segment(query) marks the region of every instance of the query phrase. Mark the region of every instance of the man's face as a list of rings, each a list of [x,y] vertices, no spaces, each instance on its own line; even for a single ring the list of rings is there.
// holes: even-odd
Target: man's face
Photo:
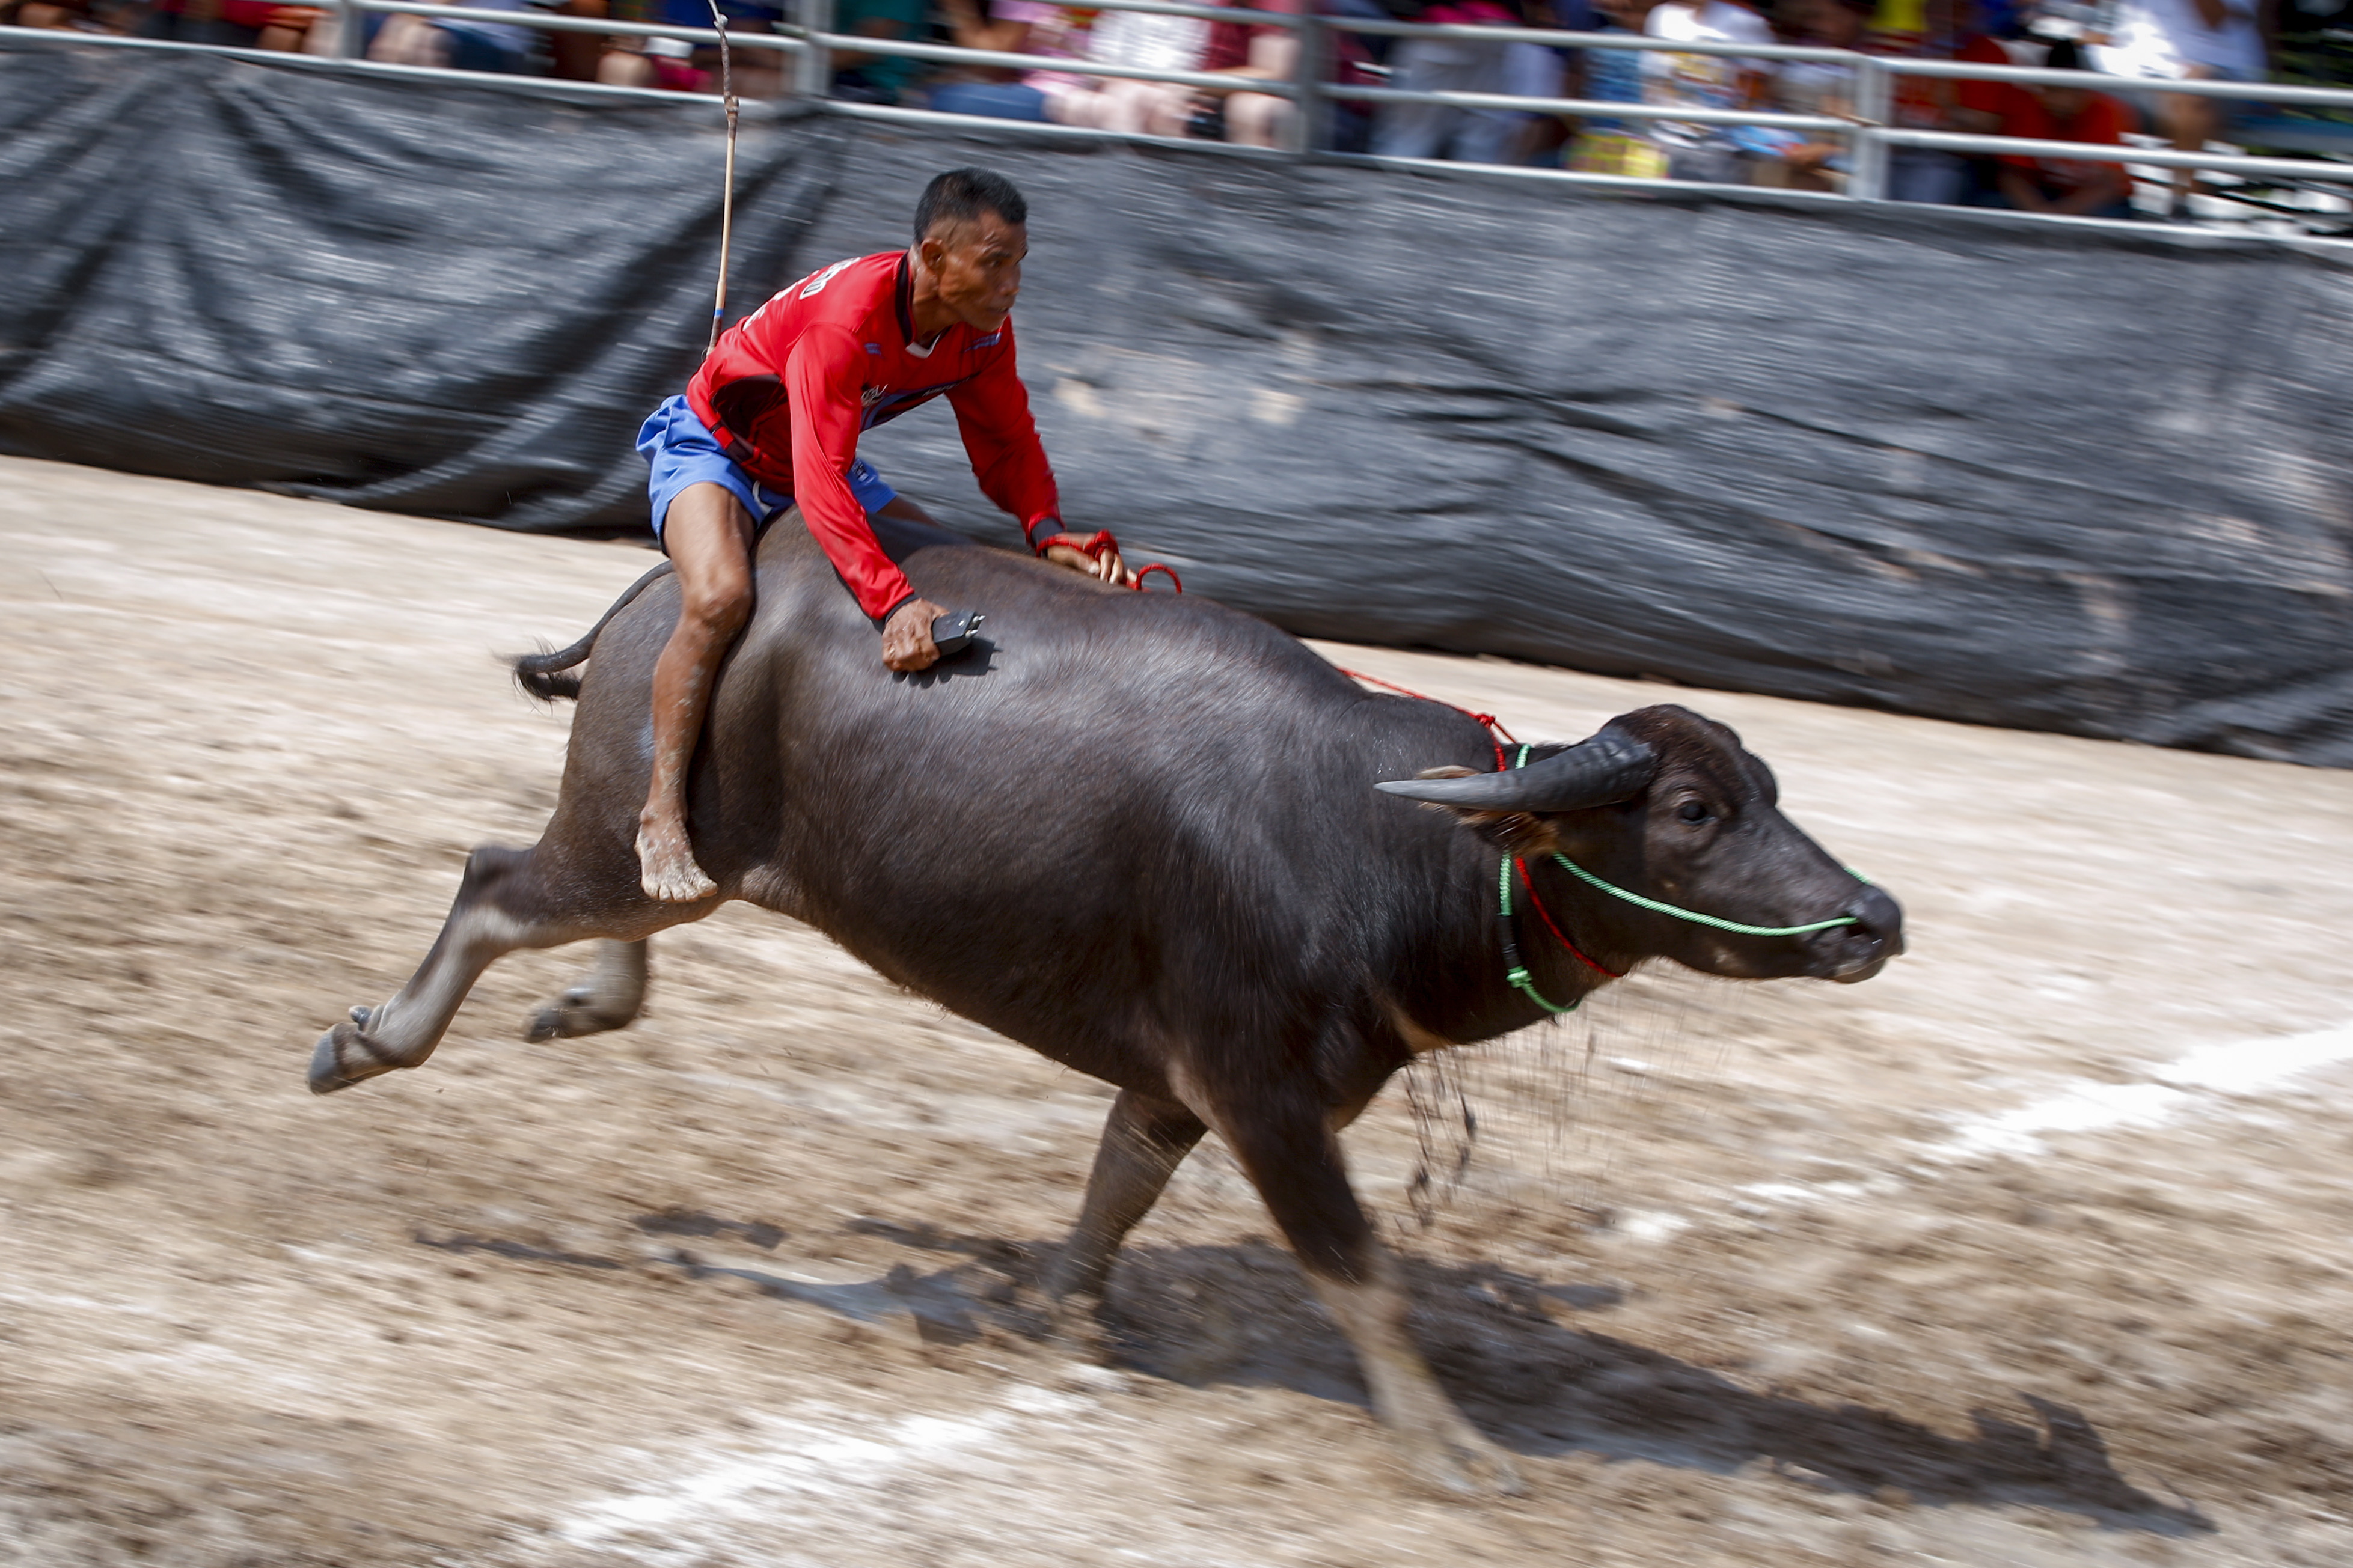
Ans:
[[[1026,228],[988,211],[976,219],[937,224],[918,247],[924,266],[936,280],[939,299],[965,324],[979,332],[992,331],[1001,327],[1019,293],[1022,262],[1027,253]]]

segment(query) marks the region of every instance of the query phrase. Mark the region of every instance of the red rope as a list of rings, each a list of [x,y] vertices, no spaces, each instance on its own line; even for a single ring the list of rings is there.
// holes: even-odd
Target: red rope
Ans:
[[[1623,977],[1623,972],[1613,971],[1599,963],[1570,941],[1542,904],[1536,887],[1523,860],[1514,856],[1513,863],[1526,889],[1529,903],[1538,914],[1546,928],[1567,952],[1596,972],[1612,979]]]
[[[1497,772],[1504,771],[1506,764],[1504,749],[1504,741],[1517,745],[1516,738],[1500,723],[1495,715],[1480,712],[1438,700],[1392,682],[1343,667],[1335,667],[1342,673],[1353,679],[1421,700],[1435,702],[1466,715],[1491,731],[1491,743],[1494,745]]]
[[[1519,743],[1493,714],[1482,713],[1438,700],[1385,679],[1342,667],[1335,667],[1351,678],[1421,700],[1437,702],[1469,716],[1491,731],[1491,742],[1494,745],[1498,773],[1507,766],[1502,742]],[[1512,862],[1527,891],[1530,905],[1559,944],[1584,964],[1609,979],[1622,978],[1625,972],[1612,971],[1593,959],[1567,937],[1545,907],[1523,858],[1514,856]]]
[[[1092,561],[1099,561],[1103,553],[1118,552],[1117,541],[1108,530],[1099,530],[1092,536],[1082,539],[1073,533],[1059,532],[1033,544],[1034,552],[1042,557],[1050,547],[1058,542],[1084,555]]]
[[[1074,535],[1060,532],[1050,535],[1043,542],[1032,541],[1033,551],[1041,557],[1057,541],[1098,563],[1104,554],[1120,552],[1114,535],[1106,530],[1099,530],[1090,538],[1082,540]],[[1154,563],[1130,574],[1127,587],[1143,592],[1145,579],[1155,572],[1168,575],[1175,592],[1181,594],[1184,590],[1177,574],[1165,563]]]

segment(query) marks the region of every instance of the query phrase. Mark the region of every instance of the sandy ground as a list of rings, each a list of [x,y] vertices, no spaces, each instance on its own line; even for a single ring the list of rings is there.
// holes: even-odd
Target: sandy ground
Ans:
[[[1137,1237],[1117,1282],[1106,1363],[1041,1342],[1029,1270],[1071,1215],[1107,1091],[882,984],[814,933],[741,907],[657,942],[654,1001],[627,1034],[534,1047],[518,1026],[582,955],[520,957],[492,972],[431,1064],[322,1101],[301,1081],[309,1045],[349,1005],[385,996],[430,941],[471,843],[528,842],[551,805],[567,721],[515,695],[493,656],[583,629],[649,555],[31,462],[0,463],[0,1562],[32,1564],[647,1564],[2312,1563],[2353,1562],[2353,1421],[2344,1328],[2353,1291],[2353,776],[1711,693],[1688,694],[1778,766],[1793,816],[1906,902],[1914,953],[1859,988],[1642,975],[1578,1016],[1401,1082],[1349,1137],[1360,1188],[1414,1260],[1422,1342],[1473,1417],[1526,1459],[1528,1499],[1463,1506],[1409,1488],[1368,1416],[1348,1356],[1227,1161],[1205,1149]],[[1336,660],[1500,712],[1525,736],[1576,737],[1662,689],[1493,662],[1335,647]],[[1408,1183],[1427,1164],[1447,1196],[1418,1211]]]

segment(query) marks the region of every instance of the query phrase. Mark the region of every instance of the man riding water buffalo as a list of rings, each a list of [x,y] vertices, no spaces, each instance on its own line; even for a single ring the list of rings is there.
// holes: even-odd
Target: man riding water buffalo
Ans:
[[[875,539],[871,515],[931,521],[856,454],[860,432],[946,395],[983,492],[1018,521],[1038,555],[1118,585],[1131,578],[1109,533],[1082,538],[1061,530],[1058,492],[1018,377],[1010,318],[1027,251],[1025,200],[1008,180],[982,170],[960,169],[936,176],[919,198],[912,247],[835,263],[791,285],[721,336],[682,395],[670,397],[642,426],[638,448],[649,460],[652,526],[678,576],[681,610],[653,675],[653,769],[636,842],[646,894],[667,902],[699,902],[719,891],[694,858],[686,823],[685,782],[717,668],[752,611],[754,542],[768,524],[793,507],[881,635],[881,659],[892,671],[921,671],[941,657],[930,628],[944,608],[917,595]]]
[[[427,1062],[480,976],[508,952],[600,941],[596,972],[532,1019],[533,1040],[627,1027],[646,1000],[650,938],[740,900],[807,923],[899,986],[1117,1089],[1075,1225],[1034,1279],[1056,1320],[1100,1306],[1120,1248],[1194,1146],[1213,1132],[1233,1155],[1356,1353],[1371,1402],[1418,1475],[1453,1491],[1519,1489],[1515,1460],[1458,1408],[1412,1340],[1406,1272],[1352,1191],[1341,1134],[1415,1058],[1495,1038],[1569,1009],[1643,962],[1665,959],[1722,977],[1867,980],[1904,949],[1901,910],[1782,815],[1772,772],[1726,729],[1676,706],[1636,710],[1574,745],[1502,745],[1476,717],[1434,702],[1367,691],[1292,636],[1200,595],[1121,593],[1115,555],[1085,576],[892,514],[888,492],[860,500],[852,443],[872,407],[950,389],[986,490],[1077,565],[1102,544],[1064,542],[1003,330],[1020,248],[1018,197],[1004,190],[951,219],[927,202],[915,252],[843,263],[774,300],[733,341],[767,358],[734,360],[727,344],[670,416],[688,439],[650,441],[676,573],[649,572],[572,647],[516,660],[525,690],[578,701],[557,804],[536,844],[475,848],[442,929],[410,979],[386,1001],[354,1007],[312,1045],[308,1082],[322,1095]],[[696,818],[695,850],[677,859],[712,887],[687,902],[655,891],[646,852],[649,793],[678,828],[680,774]],[[912,680],[875,663],[876,625],[892,668],[929,665],[931,601],[987,606],[992,636],[975,657]],[[752,533],[783,501],[768,475],[790,479],[811,526]],[[881,364],[826,371],[846,342]],[[690,607],[718,576],[726,616]],[[683,540],[705,503],[701,554]]]

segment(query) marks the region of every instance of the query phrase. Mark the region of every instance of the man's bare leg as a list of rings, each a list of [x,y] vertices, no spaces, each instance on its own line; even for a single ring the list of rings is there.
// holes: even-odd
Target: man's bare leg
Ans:
[[[719,889],[695,860],[686,824],[685,779],[703,721],[714,671],[749,616],[753,595],[751,565],[754,523],[734,496],[720,484],[700,483],[687,487],[670,502],[662,536],[681,589],[681,611],[673,632],[655,668],[652,684],[652,772],[636,844],[641,868],[641,886],[649,897],[668,902],[692,902],[713,897]]]

